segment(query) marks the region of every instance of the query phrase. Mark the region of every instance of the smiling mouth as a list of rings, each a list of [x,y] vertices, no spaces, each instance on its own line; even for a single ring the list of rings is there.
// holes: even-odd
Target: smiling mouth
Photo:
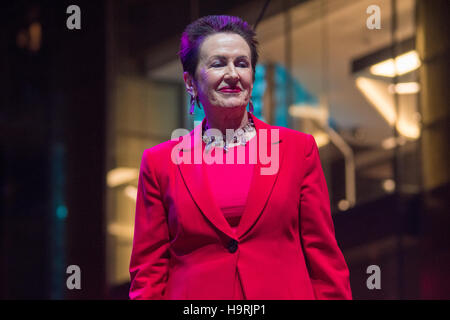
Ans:
[[[240,93],[241,91],[241,89],[237,88],[222,88],[224,89],[220,89],[219,91],[225,93]]]

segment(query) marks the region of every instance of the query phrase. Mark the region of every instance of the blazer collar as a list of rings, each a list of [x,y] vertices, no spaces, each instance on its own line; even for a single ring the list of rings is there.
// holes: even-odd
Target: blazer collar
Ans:
[[[272,155],[272,160],[278,161],[278,170],[272,174],[267,174],[269,168],[273,163],[265,164],[261,160],[259,153],[253,169],[253,177],[251,182],[246,205],[235,234],[226,220],[214,198],[210,188],[208,178],[206,174],[206,164],[198,159],[203,154],[205,145],[202,140],[202,129],[206,121],[206,118],[187,135],[182,137],[183,140],[189,137],[188,143],[180,144],[185,148],[180,148],[176,154],[178,158],[178,166],[186,186],[191,196],[201,211],[210,222],[223,232],[233,239],[241,239],[252,227],[256,222],[262,213],[268,201],[281,168],[284,153],[283,130],[272,131],[277,128],[265,123],[249,113],[253,120],[257,131],[258,145],[258,152],[260,149],[261,143],[265,142],[267,149],[280,155],[277,157]],[[190,152],[191,162],[187,164],[181,160],[181,155],[186,152]],[[260,141],[261,134],[266,134],[267,139]]]

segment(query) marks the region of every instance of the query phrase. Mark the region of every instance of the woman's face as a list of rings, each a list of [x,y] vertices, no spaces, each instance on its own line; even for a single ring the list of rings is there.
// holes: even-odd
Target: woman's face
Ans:
[[[206,38],[200,46],[199,55],[199,60],[196,71],[195,78],[193,82],[196,92],[203,106],[207,109],[212,106],[224,108],[239,107],[246,107],[251,96],[253,85],[253,72],[251,62],[251,52],[249,46],[241,36],[234,33],[217,33]]]

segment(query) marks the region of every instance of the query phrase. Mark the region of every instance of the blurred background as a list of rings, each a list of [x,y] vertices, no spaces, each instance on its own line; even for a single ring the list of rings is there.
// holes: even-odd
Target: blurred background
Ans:
[[[205,115],[198,109],[191,117],[177,53],[181,34],[186,25],[201,16],[215,14],[237,15],[255,26],[260,44],[260,60],[257,66],[253,97],[256,116],[268,123],[287,127],[313,134],[318,144],[329,191],[336,236],[350,270],[351,287],[355,299],[450,299],[449,120],[449,26],[450,0],[300,0],[160,1],[126,0],[33,1],[17,0],[2,4],[0,85],[0,299],[127,299],[129,284],[128,267],[132,244],[137,180],[143,150],[169,139],[175,128],[191,128]],[[79,265],[81,272],[81,290],[67,290],[68,265]],[[368,290],[366,283],[369,265],[378,265],[381,271],[381,289]],[[66,9],[73,4],[79,7],[80,29],[68,29],[74,12]]]

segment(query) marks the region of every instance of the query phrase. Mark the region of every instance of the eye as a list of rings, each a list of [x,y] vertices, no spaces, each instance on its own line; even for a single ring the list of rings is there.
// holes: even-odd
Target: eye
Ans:
[[[222,67],[223,65],[223,63],[219,61],[216,61],[212,63],[211,66],[212,67],[216,68],[218,67]]]
[[[249,63],[246,61],[240,61],[237,63],[237,67],[245,68],[249,67]]]

